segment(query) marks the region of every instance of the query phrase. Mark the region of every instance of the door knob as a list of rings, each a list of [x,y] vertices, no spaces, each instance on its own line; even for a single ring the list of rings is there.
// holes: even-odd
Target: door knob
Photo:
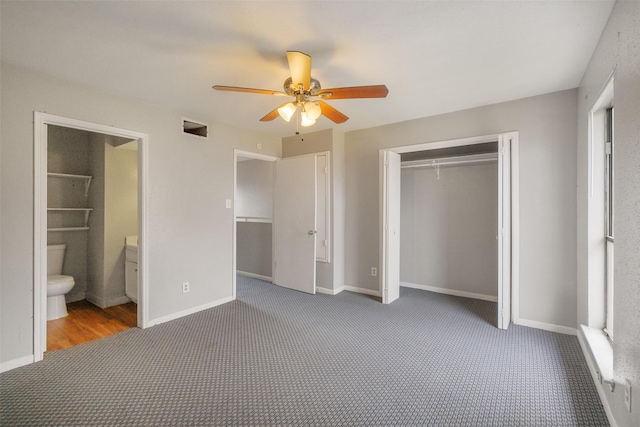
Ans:
[[[308,234],[312,236],[313,235],[317,233],[317,231],[315,230],[310,230],[309,229]]]

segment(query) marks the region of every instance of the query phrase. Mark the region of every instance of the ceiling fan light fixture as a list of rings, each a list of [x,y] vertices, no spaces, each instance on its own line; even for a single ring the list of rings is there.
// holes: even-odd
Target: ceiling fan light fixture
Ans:
[[[279,114],[283,120],[289,122],[296,111],[297,109],[297,105],[293,103],[290,102],[277,109]]]
[[[312,125],[316,123],[316,120],[312,118],[305,111],[301,111],[301,120],[300,125],[304,127],[312,126]]]
[[[307,112],[306,113],[308,118],[315,121],[316,120],[320,117],[321,113],[321,107],[316,103],[312,101],[305,102],[303,111]]]

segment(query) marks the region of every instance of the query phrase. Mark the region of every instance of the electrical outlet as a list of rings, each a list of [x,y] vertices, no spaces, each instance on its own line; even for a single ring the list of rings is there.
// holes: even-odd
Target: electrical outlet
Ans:
[[[182,285],[182,293],[188,293],[190,289],[190,285],[189,282],[183,282]]]
[[[371,276],[375,276],[373,277],[377,276],[377,269],[376,267],[372,267],[371,270]]]
[[[625,392],[624,397],[626,406],[628,411],[631,412],[631,397],[632,399],[631,390],[631,385],[628,379],[625,382]]]
[[[598,371],[597,373],[596,371],[597,381],[600,384],[602,384],[602,374]]]

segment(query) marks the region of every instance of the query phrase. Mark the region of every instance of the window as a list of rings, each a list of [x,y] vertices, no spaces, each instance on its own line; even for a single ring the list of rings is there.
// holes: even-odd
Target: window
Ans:
[[[613,340],[613,318],[614,312],[613,308],[614,288],[614,130],[613,125],[614,111],[613,106],[605,109],[604,120],[605,169],[605,246],[606,269],[605,290],[606,288],[605,297],[606,301],[605,310],[605,325],[604,330],[611,340]]]

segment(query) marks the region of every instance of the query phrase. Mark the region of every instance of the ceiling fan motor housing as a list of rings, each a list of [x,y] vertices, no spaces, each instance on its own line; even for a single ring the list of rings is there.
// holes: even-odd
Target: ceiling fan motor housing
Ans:
[[[291,76],[285,80],[283,86],[284,90],[287,95],[295,97],[300,94],[308,96],[317,96],[319,91],[321,90],[321,86],[318,80],[311,77],[310,80],[310,86],[308,90],[302,90],[294,85]]]

